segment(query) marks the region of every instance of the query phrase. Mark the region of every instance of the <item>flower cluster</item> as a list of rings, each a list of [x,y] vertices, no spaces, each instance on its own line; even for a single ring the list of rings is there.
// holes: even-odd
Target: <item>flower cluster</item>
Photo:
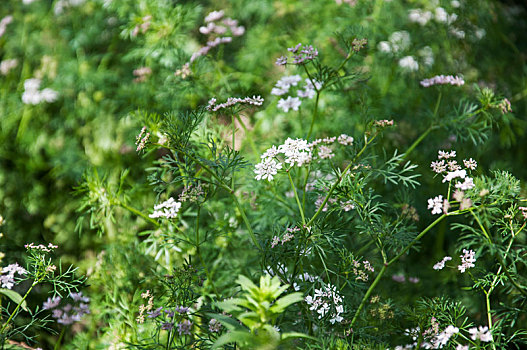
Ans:
[[[161,329],[170,331],[176,326],[180,336],[184,334],[189,335],[191,334],[191,330],[193,323],[186,319],[182,319],[182,315],[186,315],[189,311],[189,307],[177,306],[173,309],[160,307],[152,311],[147,312],[149,318],[157,321],[161,323]],[[180,319],[181,322],[175,322],[176,317]],[[144,321],[144,315],[141,320]],[[152,306],[150,310],[154,307]],[[150,304],[150,298],[149,303]],[[141,307],[140,310],[141,313]]]
[[[141,298],[144,299],[148,299],[147,304],[143,304],[139,306],[139,314],[136,319],[137,324],[138,323],[144,323],[144,315],[145,311],[150,312],[153,308],[153,302],[154,298],[152,294],[151,294],[149,290],[145,291],[147,292],[141,293]]]
[[[281,145],[277,147],[273,145],[261,155],[261,162],[255,165],[256,180],[266,180],[271,181],[280,169],[282,169],[285,163],[291,167],[296,166],[300,167],[311,162],[314,159],[330,159],[334,156],[333,151],[329,146],[337,141],[339,144],[347,146],[353,144],[353,137],[343,134],[338,137],[329,137],[322,139],[317,139],[310,143],[302,139],[294,139],[289,138]],[[353,204],[349,202],[342,203],[343,209],[347,211],[353,209]],[[278,158],[279,154],[283,156],[284,160]]]
[[[468,269],[474,267],[475,267],[474,263],[476,260],[474,251],[470,250],[463,249],[463,255],[460,255],[461,259],[461,265],[458,265],[458,268],[461,273],[463,273]]]
[[[16,59],[8,59],[0,62],[0,74],[5,75],[6,75],[10,72],[9,71],[17,67],[18,63],[18,60]]]
[[[452,257],[448,256],[445,256],[442,260],[435,264],[433,267],[434,270],[440,270],[444,268],[446,262],[452,260]]]
[[[217,320],[215,319],[211,319],[209,322],[209,332],[214,333],[219,333],[222,327],[221,323]]]
[[[190,64],[200,57],[208,54],[210,50],[219,45],[232,42],[232,37],[242,36],[245,32],[245,28],[242,26],[238,26],[238,21],[231,18],[224,18],[224,10],[212,11],[204,18],[205,25],[199,28],[200,33],[204,35],[208,35],[208,40],[206,45],[202,47],[192,54],[188,62],[186,63],[173,74],[176,76],[180,76],[184,79],[191,74]]]
[[[242,26],[238,26],[238,21],[230,18],[226,18],[222,19],[224,15],[224,10],[214,11],[210,13],[205,17],[205,21],[206,25],[199,28],[200,33],[207,35],[214,33],[221,35],[226,33],[230,30],[233,36],[242,36],[245,32],[245,28]],[[220,20],[222,20],[221,25],[220,23],[215,23]]]
[[[0,38],[3,36],[6,30],[8,24],[10,24],[13,20],[13,16],[9,15],[0,20]]]
[[[298,88],[296,90],[296,96],[287,96],[287,98],[281,98],[278,102],[277,107],[287,113],[290,109],[297,111],[301,104],[301,98],[305,98],[312,99],[315,95],[317,90],[321,88],[322,84],[316,81],[312,82],[311,80],[306,78],[305,80],[305,84],[302,89]],[[279,79],[271,91],[272,95],[280,96],[288,94],[292,86],[297,86],[302,79],[299,75],[294,75],[292,76],[285,76]]]
[[[454,22],[458,18],[457,14],[453,13],[449,15],[445,9],[441,7],[437,7],[433,12],[427,10],[417,9],[412,9],[409,11],[408,18],[410,22],[417,23],[422,26],[426,25],[429,21],[433,19],[439,23],[445,23],[450,24]]]
[[[261,96],[252,96],[254,97],[237,98],[233,97],[229,97],[226,102],[220,104],[216,104],[216,99],[214,98],[210,99],[208,103],[207,110],[215,112],[221,109],[228,108],[238,104],[246,104],[260,106],[263,104],[264,100]]]
[[[491,342],[492,340],[492,336],[487,326],[481,326],[477,327],[474,327],[468,330],[471,336],[470,336],[472,340],[478,340],[485,342]]]
[[[285,233],[282,237],[281,240],[278,236],[274,236],[271,243],[271,248],[273,248],[280,243],[281,243],[281,245],[290,241],[294,238],[294,233],[300,231],[300,228],[296,227],[288,228],[287,228]]]
[[[443,175],[442,183],[449,182],[450,184],[454,183],[455,190],[452,196],[460,205],[460,210],[464,210],[469,208],[473,205],[471,199],[465,196],[465,191],[469,190],[475,187],[475,185],[472,178],[467,175],[467,171],[471,171],[477,169],[477,162],[471,158],[463,160],[464,170],[462,167],[455,159],[450,159],[456,157],[456,151],[447,152],[440,150],[438,153],[438,160],[431,163],[431,168],[435,173]],[[450,207],[450,203],[448,199],[445,199],[440,195],[436,197],[428,200],[428,209],[432,209],[432,214],[436,214],[447,213]]]
[[[374,272],[374,268],[371,265],[369,261],[365,260],[362,263],[362,267],[360,262],[355,260],[353,260],[352,271],[355,276],[356,276],[355,280],[360,280],[366,282],[366,280],[367,282],[369,277],[367,273],[370,272]]]
[[[386,53],[397,53],[406,50],[410,45],[410,34],[406,31],[397,31],[392,33],[388,40],[389,41],[382,41],[378,43],[377,47],[379,51]]]
[[[406,283],[407,281],[407,277],[403,274],[394,274],[396,275],[392,275],[392,280],[398,283]],[[421,280],[417,277],[408,277],[408,282],[415,284],[419,282]]]
[[[435,336],[432,340],[432,348],[438,349],[441,348],[448,343],[448,342],[453,335],[459,333],[459,328],[456,327],[452,325],[449,325],[445,330]]]
[[[148,216],[151,218],[157,218],[164,217],[170,219],[176,217],[179,210],[182,204],[179,202],[175,201],[173,197],[171,197],[167,200],[159,204],[154,206],[154,212]]]
[[[335,285],[328,284],[319,289],[315,289],[315,292],[313,296],[307,295],[304,301],[310,306],[310,310],[314,310],[319,314],[318,318],[320,319],[326,315],[326,314],[330,316],[329,320],[332,325],[336,322],[340,323],[344,320],[341,314],[345,311],[342,304],[343,298],[339,294]]]
[[[136,77],[133,81],[137,83],[146,81],[148,77],[152,74],[152,69],[149,67],[142,67],[138,68],[133,71],[133,75]]]
[[[462,77],[449,75],[448,76],[442,75],[438,75],[431,78],[422,80],[420,83],[422,87],[429,87],[435,85],[444,85],[448,84],[452,85],[461,86],[465,84],[465,83]]]
[[[498,108],[500,108],[502,114],[506,114],[512,112],[511,104],[509,100],[506,98],[505,98],[498,104]]]
[[[34,244],[34,243],[30,243],[23,246],[28,250],[37,250],[43,252],[50,252],[59,247],[50,243],[46,246],[41,244],[37,245]]]
[[[141,151],[145,148],[150,136],[150,132],[146,133],[146,127],[143,127],[140,132],[136,137],[136,141],[135,143],[137,146],[136,152],[140,152]]]
[[[413,56],[406,56],[402,58],[401,58],[398,63],[401,68],[408,71],[417,71],[419,68],[419,64],[415,59]]]
[[[131,33],[131,37],[135,37],[140,33],[144,34],[148,30],[151,25],[151,21],[152,17],[151,15],[148,15],[141,18],[141,23],[135,26]]]
[[[185,185],[181,193],[178,198],[179,202],[185,202],[187,201],[192,203],[200,201],[203,197],[205,193],[204,192],[202,187],[201,184],[196,185],[190,184],[186,186]]]
[[[89,304],[90,298],[83,296],[82,292],[77,293],[70,293],[69,297],[73,300],[73,303],[68,303],[59,308],[62,298],[58,296],[48,298],[46,302],[43,303],[42,308],[44,310],[51,310],[53,319],[54,317],[59,324],[70,325],[81,320],[84,315],[90,313]]]
[[[1,269],[0,270],[0,286],[1,288],[10,289],[16,284],[15,281],[15,274],[23,275],[27,274],[27,270],[26,270],[17,264],[19,263],[15,263],[7,266]]]
[[[28,104],[35,105],[39,104],[44,101],[45,102],[51,103],[57,100],[59,95],[57,91],[47,88],[40,90],[41,80],[36,78],[32,78],[30,79],[26,79],[24,83],[24,91],[22,95],[22,99],[23,103]]]
[[[312,61],[318,57],[318,50],[310,45],[303,45],[300,43],[295,46],[287,49],[287,50],[293,54],[293,62],[288,62],[288,56],[283,56],[279,57],[276,62],[276,65],[285,65],[289,63],[295,64],[299,65],[308,63],[308,62]]]

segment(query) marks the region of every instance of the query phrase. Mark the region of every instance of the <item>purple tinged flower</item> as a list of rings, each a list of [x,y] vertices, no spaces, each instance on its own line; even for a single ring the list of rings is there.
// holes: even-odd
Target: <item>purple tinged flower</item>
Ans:
[[[82,292],[78,292],[80,293],[70,293],[70,295],[69,295],[74,301],[78,302],[82,302],[86,303],[90,301],[90,298],[88,297],[83,296]]]
[[[404,283],[406,280],[405,276],[401,274],[397,275],[392,275],[392,280],[394,280],[396,282],[400,283]]]
[[[189,311],[189,307],[179,306],[175,308],[175,311],[181,314],[187,313]]]
[[[295,46],[287,49],[289,52],[294,53],[298,52],[298,51],[302,45],[300,42],[299,44],[298,44]]]
[[[183,322],[177,324],[178,330],[179,335],[186,334],[186,335],[190,335],[191,333],[192,322],[188,320],[184,320]]]
[[[173,318],[175,313],[173,313],[175,312],[169,309],[167,309],[163,311],[167,314],[167,317],[172,318]]]
[[[147,312],[149,316],[147,317],[152,318],[158,318],[156,317],[160,316],[161,312],[163,308],[164,307],[161,307],[157,308],[157,309],[153,311]]]
[[[166,322],[162,323],[161,329],[165,330],[169,330],[169,331],[173,329],[174,327],[174,323],[170,322]]]
[[[58,296],[52,298],[50,297],[48,297],[47,301],[46,301],[43,303],[42,308],[44,310],[52,309],[56,308],[59,304],[61,300],[62,299]]]
[[[280,57],[276,60],[275,64],[279,66],[282,66],[287,64],[287,58],[286,56],[282,56]]]

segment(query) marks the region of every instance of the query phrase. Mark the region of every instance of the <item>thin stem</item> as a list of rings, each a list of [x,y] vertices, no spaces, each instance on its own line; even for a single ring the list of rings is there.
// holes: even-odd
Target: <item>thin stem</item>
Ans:
[[[387,265],[389,266],[393,264],[395,262],[401,257],[415,244],[429,231],[440,222],[448,215],[445,214],[443,214],[429,225],[416,237],[397,255],[389,261]],[[450,215],[457,212],[453,212],[449,214]]]
[[[36,286],[41,280],[40,278],[39,280],[35,280],[24,296],[18,304],[15,309],[0,330],[0,334],[3,334],[8,325],[15,315],[20,308],[23,303],[35,285]]]
[[[312,133],[315,121],[317,116],[319,100],[320,95],[320,91],[317,90],[316,94],[315,105],[312,116],[310,127],[309,131],[307,135],[307,136],[308,141]]]
[[[317,211],[309,221],[306,225],[306,226],[310,226],[314,221],[316,218],[322,211],[333,192],[337,186],[354,163],[362,154],[370,143],[374,140],[377,135],[376,133],[371,139],[367,141],[363,147],[343,171],[335,183],[333,184],[321,205]]]
[[[487,312],[487,319],[488,323],[489,331],[492,332],[493,327],[493,323],[492,319],[490,301],[490,294],[483,290],[485,295],[486,304]],[[496,345],[495,347],[494,339],[491,332],[491,339],[492,349],[496,350]]]
[[[350,328],[352,328],[357,320],[361,312],[374,289],[384,274],[387,268],[387,264],[384,264],[381,270],[372,284],[368,289],[355,313],[350,325]]]
[[[57,350],[61,348],[61,342],[64,336],[66,327],[62,327],[60,334],[58,338],[54,347],[54,350]]]
[[[286,171],[292,188],[294,193],[294,196],[296,200],[298,207],[302,219],[302,223],[305,227],[306,223],[305,218],[302,206],[299,199],[296,189],[296,188],[292,179],[289,169]]]
[[[250,223],[247,217],[236,196],[232,192],[232,196],[245,224],[247,228],[250,235],[251,239],[256,246],[259,250],[263,250],[257,239],[253,231]]]
[[[119,202],[118,205],[124,209],[125,209],[142,218],[146,221],[151,223],[155,225],[156,227],[160,227],[161,225],[155,220],[151,218],[145,214],[138,210],[122,202]]]

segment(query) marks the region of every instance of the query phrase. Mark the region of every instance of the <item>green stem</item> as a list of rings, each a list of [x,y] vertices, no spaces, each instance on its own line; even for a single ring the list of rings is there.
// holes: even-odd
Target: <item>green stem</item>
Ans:
[[[491,332],[491,339],[492,349],[496,350],[496,346],[495,345],[493,335],[492,337],[493,324],[491,312],[490,299],[490,294],[483,290],[485,295],[487,312],[487,320],[488,322],[489,332]]]
[[[376,133],[371,139],[367,141],[363,147],[343,171],[335,183],[333,184],[321,205],[317,211],[309,221],[309,222],[305,225],[309,227],[320,214],[337,186],[349,170],[354,163],[362,154],[370,143],[376,138]]]
[[[253,231],[250,223],[247,217],[236,196],[232,192],[232,196],[245,224],[247,228],[250,235],[251,239],[256,246],[259,250],[263,250],[257,239]]]
[[[388,265],[384,264],[381,270],[372,284],[368,289],[355,313],[350,325],[350,328],[354,328],[353,327],[366,303],[373,291],[373,290],[379,282],[384,274],[386,270]]]
[[[0,330],[0,334],[3,334],[8,325],[15,315],[20,308],[22,304],[28,296],[34,286],[35,286],[42,280],[35,280],[24,296],[18,304],[15,309],[11,314],[7,321],[6,322],[2,327]]]
[[[290,169],[289,169],[285,172],[287,172],[290,183],[294,193],[294,196],[296,200],[298,207],[302,219],[302,223],[305,227],[306,223],[305,218],[302,206],[299,199],[295,186],[290,173]]]
[[[146,221],[151,223],[157,227],[158,227],[162,226],[155,220],[151,218],[145,214],[138,210],[122,202],[119,202],[118,205],[124,209],[125,209],[142,218]]]
[[[62,327],[60,334],[58,338],[54,347],[54,350],[57,350],[61,348],[61,342],[64,336],[66,327]]]
[[[214,284],[212,277],[209,270],[206,265],[205,261],[202,256],[200,248],[199,226],[199,219],[201,207],[199,205],[198,207],[197,213],[196,217],[195,232],[196,243],[195,241],[196,249],[196,253],[202,265],[213,290],[216,296],[220,296]]]
[[[308,133],[306,138],[308,141],[312,133],[315,121],[317,116],[319,100],[320,95],[320,91],[317,90],[316,94],[315,105],[312,116],[309,132]]]

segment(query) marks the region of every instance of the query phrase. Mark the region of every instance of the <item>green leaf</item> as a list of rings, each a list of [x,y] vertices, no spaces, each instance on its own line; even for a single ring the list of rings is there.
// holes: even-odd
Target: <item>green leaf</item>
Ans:
[[[271,311],[275,313],[280,313],[284,311],[288,306],[292,304],[303,300],[303,294],[299,292],[297,292],[285,296],[277,300],[274,305],[270,308]]]
[[[21,295],[14,291],[7,289],[0,288],[0,294],[2,294],[6,296],[11,299],[14,303],[18,304],[23,303],[21,305],[22,309],[28,312],[27,304],[25,300],[22,303],[22,301],[23,297]]]

